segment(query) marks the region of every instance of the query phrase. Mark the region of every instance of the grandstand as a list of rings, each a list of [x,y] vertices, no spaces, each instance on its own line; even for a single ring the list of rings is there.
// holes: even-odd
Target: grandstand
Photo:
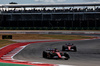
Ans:
[[[95,29],[100,27],[100,4],[98,3],[94,3],[96,4],[47,4],[43,5],[33,4],[10,4],[0,5],[0,26],[3,27],[47,27],[51,28],[52,26],[52,28],[56,27],[73,28],[93,28],[91,29],[95,28]]]

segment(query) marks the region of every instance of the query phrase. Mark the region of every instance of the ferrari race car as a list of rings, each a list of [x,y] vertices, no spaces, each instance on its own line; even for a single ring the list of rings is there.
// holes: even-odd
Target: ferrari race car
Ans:
[[[62,46],[62,51],[72,51],[76,52],[77,50],[76,46],[72,44],[68,43],[70,44],[66,44]]]
[[[48,49],[50,50],[43,51],[43,58],[54,59],[63,59],[68,60],[70,58],[68,54],[66,53],[61,52],[56,49]]]

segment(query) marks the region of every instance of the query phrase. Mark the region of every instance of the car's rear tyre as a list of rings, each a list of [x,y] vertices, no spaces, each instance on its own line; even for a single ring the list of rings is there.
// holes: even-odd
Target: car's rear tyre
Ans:
[[[62,51],[65,51],[65,46],[62,46]]]

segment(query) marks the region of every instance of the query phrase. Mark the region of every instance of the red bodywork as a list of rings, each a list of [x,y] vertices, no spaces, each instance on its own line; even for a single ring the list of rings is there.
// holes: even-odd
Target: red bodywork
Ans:
[[[73,46],[67,46],[69,51],[70,49],[71,51],[71,47]]]
[[[60,58],[62,57],[60,53],[58,52],[55,53],[58,55],[59,59]]]

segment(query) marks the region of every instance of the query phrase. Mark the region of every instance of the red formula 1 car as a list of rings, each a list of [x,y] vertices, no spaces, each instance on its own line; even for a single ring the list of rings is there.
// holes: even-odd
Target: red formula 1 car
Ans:
[[[54,59],[63,59],[68,60],[70,58],[68,54],[66,53],[61,52],[56,49],[48,49],[50,50],[43,51],[43,58]]]
[[[70,44],[66,44],[62,46],[62,51],[72,51],[76,52],[77,50],[76,46],[73,46],[75,45],[68,43]]]

